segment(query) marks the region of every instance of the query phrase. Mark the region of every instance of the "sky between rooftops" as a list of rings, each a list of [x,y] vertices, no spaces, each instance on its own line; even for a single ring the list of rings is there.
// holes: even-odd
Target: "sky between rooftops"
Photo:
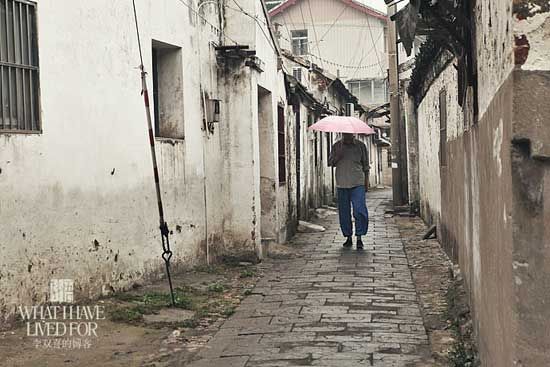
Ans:
[[[387,14],[387,8],[385,3],[384,0],[355,0],[357,1],[365,4],[373,8],[383,12]],[[398,9],[399,9],[403,8],[408,2],[409,1],[402,1],[397,5]]]

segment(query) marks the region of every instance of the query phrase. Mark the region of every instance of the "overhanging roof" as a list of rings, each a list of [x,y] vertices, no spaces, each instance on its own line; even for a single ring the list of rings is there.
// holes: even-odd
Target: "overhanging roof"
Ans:
[[[390,103],[386,103],[371,109],[367,112],[367,117],[368,119],[373,118],[378,118],[391,115],[390,114]]]
[[[347,6],[351,8],[359,11],[363,13],[385,21],[389,19],[384,13],[363,4],[353,0],[337,0],[343,2]],[[295,5],[301,0],[287,0],[270,10],[269,13],[270,16],[274,16],[280,13],[294,5]]]

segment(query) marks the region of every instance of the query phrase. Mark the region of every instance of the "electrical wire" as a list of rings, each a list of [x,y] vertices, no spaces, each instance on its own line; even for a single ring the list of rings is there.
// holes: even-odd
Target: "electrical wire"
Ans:
[[[279,52],[274,45],[275,41],[268,36],[267,35],[264,30],[257,17],[252,15],[243,8],[236,0],[232,0],[239,9],[232,8],[227,5],[226,6],[226,7],[235,11],[238,11],[249,17],[255,21],[259,27],[267,41],[270,46],[277,55],[279,55]],[[269,27],[269,24],[266,22],[264,22],[265,27]]]
[[[323,41],[326,36],[338,21],[347,9],[349,5],[347,4],[346,3],[342,10],[338,16],[331,25],[328,30],[324,33],[319,42],[319,43]]]
[[[314,34],[316,40],[318,53],[319,53],[319,56],[321,56],[320,45],[318,40],[317,33],[314,20],[313,17],[311,7],[310,0],[307,1],[309,10],[310,16],[312,23]],[[321,60],[321,65],[324,70],[324,66],[322,58]]]
[[[357,47],[353,55],[349,61],[349,64],[354,64],[358,53],[360,48],[362,53],[361,56],[363,56],[364,52],[364,51],[361,47]],[[363,34],[368,23],[368,15],[367,15],[362,28],[361,29],[359,36],[359,37],[360,42],[363,38]],[[362,59],[363,58],[359,59],[362,60]],[[360,60],[359,63],[361,62]]]
[[[225,32],[214,25],[210,22],[196,10],[193,7],[183,0],[178,0],[179,2],[185,6],[194,13],[206,23],[210,25],[212,29],[216,30],[216,33],[222,36],[236,45],[239,45],[239,43],[227,35],[226,36]]]
[[[302,6],[302,2],[300,2],[299,7],[302,20],[303,24],[303,28],[307,30],[308,28],[304,18]],[[308,45],[308,50],[305,52],[307,52],[306,57],[307,55],[310,63],[311,65],[311,57],[307,54],[309,54],[309,47]],[[309,2],[309,0],[308,0],[308,4]]]
[[[373,36],[370,22],[369,17],[367,17],[370,37],[373,43],[373,45],[376,57],[381,70],[381,74],[383,77],[385,73],[379,58],[378,52],[376,47],[376,43],[374,40],[374,36]]]

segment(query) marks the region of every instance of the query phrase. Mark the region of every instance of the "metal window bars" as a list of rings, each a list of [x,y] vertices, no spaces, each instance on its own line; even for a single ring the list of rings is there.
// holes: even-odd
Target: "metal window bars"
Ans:
[[[40,132],[39,103],[39,77],[36,17],[36,4],[32,2],[23,0],[0,0],[0,128],[0,132]]]

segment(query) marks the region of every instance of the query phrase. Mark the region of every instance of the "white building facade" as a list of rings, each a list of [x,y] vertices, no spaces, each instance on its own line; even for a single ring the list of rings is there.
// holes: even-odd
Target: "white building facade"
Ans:
[[[11,316],[17,305],[47,302],[47,289],[50,279],[74,279],[76,295],[93,297],[163,276],[157,203],[139,68],[140,60],[132,2],[97,0],[91,2],[60,0],[8,0],[0,4],[4,20],[0,42],[1,95],[0,146],[0,313]],[[209,2],[198,6],[191,1],[135,0],[144,64],[150,91],[162,196],[174,256],[171,263],[175,270],[227,256],[258,259],[266,255],[262,240],[284,242],[293,219],[288,200],[289,185],[281,167],[292,160],[284,144],[291,139],[292,132],[279,112],[287,108],[283,73],[278,68],[278,48],[268,26],[267,11],[260,0],[239,0],[244,12]],[[220,117],[213,119],[208,112],[215,105]],[[264,21],[260,24],[245,12]]]
[[[358,98],[360,103],[366,106],[377,106],[387,102],[387,48],[386,39],[388,19],[385,14],[368,6],[353,0],[289,0],[282,2],[270,10],[272,21],[277,30],[282,48],[291,50],[294,55],[303,57],[344,81],[352,93]]]

